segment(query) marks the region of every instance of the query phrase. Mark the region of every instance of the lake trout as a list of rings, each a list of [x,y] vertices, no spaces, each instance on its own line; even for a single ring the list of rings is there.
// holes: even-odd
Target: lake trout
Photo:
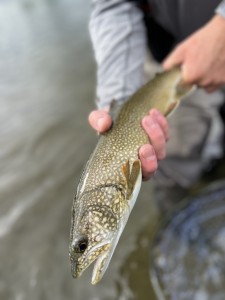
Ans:
[[[87,163],[80,180],[75,198],[73,203],[69,253],[71,264],[71,269],[73,277],[79,277],[82,273],[91,263],[95,261],[92,277],[92,284],[96,284],[102,277],[107,268],[119,239],[134,205],[140,189],[142,180],[141,164],[138,155],[138,151],[141,145],[149,143],[148,137],[141,126],[141,119],[148,114],[150,109],[155,108],[166,116],[178,105],[180,98],[188,93],[191,88],[182,86],[181,81],[181,73],[179,69],[175,67],[173,70],[156,75],[154,79],[149,82],[137,91],[120,109],[111,129],[100,136],[99,140],[96,147]]]

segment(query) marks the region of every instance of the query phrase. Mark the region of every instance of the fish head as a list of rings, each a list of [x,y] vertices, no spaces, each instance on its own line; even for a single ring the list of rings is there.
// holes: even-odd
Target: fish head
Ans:
[[[95,262],[92,277],[92,284],[98,283],[102,277],[109,263],[117,243],[118,239],[120,218],[118,217],[119,210],[121,214],[121,197],[123,197],[121,192],[107,188],[101,188],[101,190],[90,192],[82,196],[82,199],[77,199],[72,212],[72,222],[70,244],[70,250],[69,248],[72,275],[76,278],[80,276],[83,272],[91,263]]]

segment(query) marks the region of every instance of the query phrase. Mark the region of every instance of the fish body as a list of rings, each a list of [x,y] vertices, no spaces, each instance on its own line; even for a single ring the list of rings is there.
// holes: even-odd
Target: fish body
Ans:
[[[181,79],[180,69],[176,68],[170,71],[159,74],[152,80],[137,91],[121,108],[110,130],[100,136],[97,145],[85,167],[79,183],[76,196],[73,202],[69,252],[73,277],[79,277],[82,273],[91,263],[95,261],[92,279],[93,284],[97,283],[102,277],[108,265],[138,195],[141,185],[142,177],[140,161],[138,157],[138,150],[140,146],[149,142],[148,138],[141,125],[141,120],[148,113],[151,108],[156,108],[166,116],[177,106],[181,97],[191,89],[182,87],[180,83]]]

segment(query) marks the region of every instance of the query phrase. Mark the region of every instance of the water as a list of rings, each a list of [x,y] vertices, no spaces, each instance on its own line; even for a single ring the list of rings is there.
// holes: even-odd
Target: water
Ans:
[[[148,275],[148,246],[154,231],[156,213],[151,198],[151,185],[145,185],[128,223],[105,276],[100,284],[94,287],[90,283],[92,267],[78,280],[74,280],[71,275],[68,254],[70,215],[72,201],[82,168],[96,142],[96,135],[87,125],[87,114],[94,108],[95,66],[88,31],[89,2],[80,0],[1,0],[0,6],[0,160],[0,299],[9,300],[49,300],[76,299],[99,300],[155,299]]]

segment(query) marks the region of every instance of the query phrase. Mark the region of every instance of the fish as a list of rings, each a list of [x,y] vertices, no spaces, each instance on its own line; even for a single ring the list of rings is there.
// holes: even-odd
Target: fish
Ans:
[[[82,174],[73,203],[72,208],[71,228],[70,233],[69,254],[71,265],[72,276],[75,278],[79,277],[88,266],[94,262],[94,266],[93,270],[91,283],[95,284],[99,282],[103,276],[108,266],[114,251],[134,205],[140,190],[142,179],[141,163],[137,153],[140,146],[149,142],[148,137],[141,126],[141,119],[148,114],[150,109],[156,108],[167,117],[178,105],[181,98],[190,92],[193,87],[182,84],[181,72],[179,67],[174,68],[174,69],[157,74],[154,78],[142,87],[136,92],[122,105],[113,121],[113,124],[110,130],[100,135],[98,142],[87,163]]]

